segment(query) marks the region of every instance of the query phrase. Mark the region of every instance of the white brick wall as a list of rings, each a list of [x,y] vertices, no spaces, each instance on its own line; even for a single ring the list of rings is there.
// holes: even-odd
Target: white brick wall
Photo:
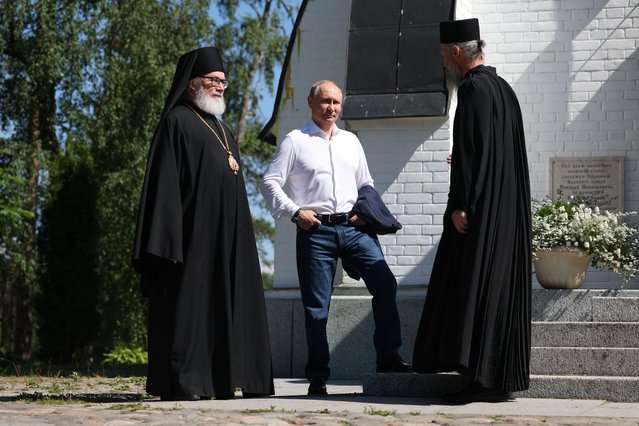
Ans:
[[[487,43],[486,63],[497,68],[499,74],[512,85],[520,100],[525,123],[533,197],[542,198],[548,194],[549,181],[548,158],[555,157],[620,155],[625,157],[625,209],[639,211],[639,21],[639,0],[457,0],[457,18],[479,17],[482,37]],[[449,121],[445,118],[350,121],[341,125],[357,133],[362,141],[377,189],[405,227],[397,234],[380,238],[387,260],[402,287],[423,286],[428,282],[441,227],[448,189],[448,168],[445,162],[450,146]],[[314,81],[325,78],[334,80],[343,87],[345,80],[350,1],[342,0],[315,0],[309,2],[300,30],[288,76],[288,82],[281,109],[278,133],[282,135],[305,122],[309,116],[306,100],[308,89]],[[294,229],[288,221],[278,222],[275,250],[275,286],[281,288],[297,287],[294,242]],[[590,271],[585,288],[615,288],[620,285],[615,276],[606,272]],[[352,283],[338,275],[336,282]],[[626,287],[639,288],[639,282],[635,281]]]
[[[562,0],[558,1],[516,0],[473,0],[471,13],[480,19],[482,37],[487,43],[486,61],[497,68],[499,74],[511,83],[521,102],[525,121],[533,195],[536,199],[548,195],[549,181],[548,158],[553,157],[625,155],[625,209],[639,211],[639,173],[637,161],[639,157],[639,62],[639,30],[639,0]],[[587,277],[586,287],[595,288],[619,287],[617,277],[606,272],[590,271]],[[638,287],[639,283],[635,280],[629,287]]]

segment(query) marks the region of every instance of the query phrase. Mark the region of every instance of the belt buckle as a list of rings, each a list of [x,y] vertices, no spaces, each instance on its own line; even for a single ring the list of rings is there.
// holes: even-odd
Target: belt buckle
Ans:
[[[338,214],[329,214],[328,217],[328,222],[331,223],[338,223],[344,221],[345,214],[344,213],[340,213]]]

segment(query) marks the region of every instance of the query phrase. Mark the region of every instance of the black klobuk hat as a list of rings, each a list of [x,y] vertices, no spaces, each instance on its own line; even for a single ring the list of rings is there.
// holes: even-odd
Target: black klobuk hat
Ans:
[[[479,22],[477,18],[467,19],[454,21],[440,22],[440,43],[442,44],[461,43],[470,41],[481,40],[480,35]]]

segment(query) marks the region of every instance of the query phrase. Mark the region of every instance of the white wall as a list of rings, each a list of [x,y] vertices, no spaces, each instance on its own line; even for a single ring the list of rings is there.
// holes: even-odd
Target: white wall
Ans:
[[[350,15],[350,0],[313,0],[308,3],[296,40],[296,44],[290,63],[287,77],[286,88],[282,94],[282,100],[279,113],[278,127],[273,130],[280,140],[290,131],[306,123],[311,118],[307,102],[308,91],[313,83],[322,79],[331,79],[343,88],[345,86],[348,31]],[[288,217],[276,221],[276,230],[274,264],[275,271],[274,280],[274,288],[298,288],[298,283],[295,256],[295,228]]]
[[[542,198],[548,194],[549,180],[548,159],[555,156],[625,156],[625,210],[639,210],[639,0],[457,0],[457,18],[479,17],[482,37],[487,43],[486,62],[512,85],[520,100],[525,123],[533,198]],[[448,167],[444,161],[451,145],[448,118],[424,118],[420,119],[358,120],[339,124],[359,135],[367,155],[370,168],[378,190],[404,227],[397,235],[380,237],[389,264],[402,287],[425,286],[428,281],[441,228],[448,188]],[[306,98],[310,85],[320,79],[332,79],[343,87],[345,82],[350,2],[345,0],[315,0],[308,3],[291,62],[280,112],[278,134],[282,136],[307,121],[309,114]],[[275,249],[275,288],[297,288],[293,225],[286,219],[278,222]],[[585,288],[614,288],[620,286],[616,276],[607,272],[589,271]],[[639,282],[635,281],[626,288],[639,288]],[[340,276],[336,281],[353,284]]]
[[[549,157],[625,156],[625,210],[639,211],[639,0],[472,0],[472,13],[480,19],[482,37],[487,43],[486,61],[497,68],[499,74],[511,83],[520,100],[525,121],[533,198],[542,198],[549,194]],[[585,288],[618,288],[619,282],[614,274],[592,270],[588,273]],[[630,287],[639,287],[636,280]]]

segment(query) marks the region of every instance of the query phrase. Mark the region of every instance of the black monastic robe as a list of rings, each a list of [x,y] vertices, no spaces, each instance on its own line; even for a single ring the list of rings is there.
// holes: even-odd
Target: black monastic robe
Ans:
[[[481,65],[468,72],[458,90],[458,104],[454,120],[450,192],[444,219],[444,228],[435,260],[414,348],[413,367],[419,373],[457,371],[488,388],[504,391],[520,391],[529,387],[531,265],[531,228],[529,176],[523,124],[519,104],[511,87],[497,75],[494,68]],[[466,210],[469,222],[468,234],[458,234],[451,220],[451,213],[456,209]]]
[[[156,131],[151,145],[142,196],[134,250],[134,265],[142,274],[143,292],[149,296],[148,350],[149,360],[147,392],[164,397],[230,395],[239,387],[246,392],[260,394],[274,394],[269,337],[259,261],[242,171],[235,175],[229,168],[226,152],[213,134],[186,105],[178,105],[162,119]],[[236,161],[240,161],[237,143],[225,126],[228,143]],[[224,141],[220,128],[207,113],[198,111]]]

